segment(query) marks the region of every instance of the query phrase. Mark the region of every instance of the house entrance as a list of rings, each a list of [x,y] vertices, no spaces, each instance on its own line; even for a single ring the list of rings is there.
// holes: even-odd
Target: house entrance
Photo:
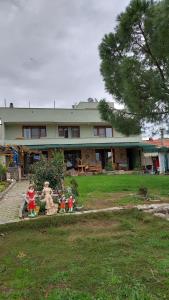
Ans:
[[[105,169],[105,167],[108,163],[109,162],[113,163],[112,162],[112,154],[111,149],[97,149],[96,152],[96,161],[100,161],[103,169]]]
[[[67,169],[71,169],[72,168],[77,169],[78,161],[78,159],[81,159],[81,151],[79,150],[65,150],[64,153],[64,158],[66,163]]]
[[[129,170],[132,170],[142,163],[141,162],[140,153],[139,149],[136,149],[130,148],[128,149],[127,150],[127,154],[128,166]]]

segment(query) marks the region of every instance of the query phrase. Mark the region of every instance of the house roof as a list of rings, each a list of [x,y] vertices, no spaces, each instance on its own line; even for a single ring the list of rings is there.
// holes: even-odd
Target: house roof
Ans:
[[[144,141],[148,144],[153,145],[160,148],[163,147],[169,148],[169,139],[162,139],[164,140],[160,139],[153,139],[155,140],[151,139],[153,140]]]
[[[104,123],[101,119],[99,112],[97,109],[58,109],[38,108],[0,108],[0,117],[4,123],[10,123],[61,123],[70,123],[74,124],[87,123]]]
[[[152,146],[152,153],[153,151],[156,152],[165,152],[169,150],[169,139],[162,139],[164,140],[158,139],[150,139],[152,140],[144,141],[147,145]],[[149,152],[150,149],[150,147],[148,151],[145,152]]]
[[[26,108],[10,107],[4,108],[6,107],[0,107],[0,118],[2,122],[9,123],[47,123],[56,123],[63,124],[67,123],[76,124],[85,124],[89,123],[100,124],[107,124],[101,118],[99,111],[97,108],[98,102],[81,102],[78,104],[73,106],[73,108]],[[110,102],[109,106],[113,107],[113,102]]]

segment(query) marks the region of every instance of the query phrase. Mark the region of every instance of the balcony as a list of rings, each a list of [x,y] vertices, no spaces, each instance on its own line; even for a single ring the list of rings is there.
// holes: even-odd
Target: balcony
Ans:
[[[51,145],[51,148],[52,147],[56,146],[56,148],[60,146],[58,145],[65,147],[63,146],[70,145],[74,146],[83,145],[81,144],[86,145],[86,147],[92,144],[97,144],[101,146],[103,145],[101,144],[110,144],[129,143],[141,143],[142,141],[140,137],[138,136],[133,136],[129,137],[114,137],[110,138],[106,137],[99,137],[79,138],[66,138],[62,137],[56,138],[50,138],[44,137],[46,138],[32,139],[25,139],[21,137],[18,137],[14,139],[5,139],[5,144],[14,145],[36,146],[41,145],[47,146]]]

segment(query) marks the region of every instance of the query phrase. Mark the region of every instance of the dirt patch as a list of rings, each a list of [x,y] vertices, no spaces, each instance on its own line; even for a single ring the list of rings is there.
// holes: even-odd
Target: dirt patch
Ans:
[[[119,235],[117,234],[113,234],[113,232],[109,231],[105,232],[91,232],[93,233],[89,232],[91,233],[87,232],[89,233],[86,232],[82,234],[71,234],[68,239],[69,242],[74,242],[82,238],[89,238],[93,239],[93,238],[97,239],[102,238],[107,238],[113,235]]]
[[[127,192],[118,192],[116,193],[109,193],[105,194],[105,198],[104,199],[100,199],[96,198],[91,199],[88,201],[87,202],[85,206],[86,209],[98,209],[110,207],[117,206],[117,204],[118,200],[123,199],[121,198],[127,197],[131,195],[131,193]]]
[[[97,220],[93,219],[92,220],[84,219],[86,220],[82,220],[75,224],[64,224],[63,227],[66,228],[71,228],[71,230],[75,230],[80,229],[78,230],[87,229],[92,229],[97,228],[95,229],[101,228],[105,228],[105,227],[109,228],[113,226],[118,226],[120,223],[118,221],[102,219]]]
[[[85,223],[81,223],[77,225],[73,225],[71,229],[71,231],[68,237],[68,241],[73,242],[84,237],[87,238],[102,238],[107,237],[107,238],[113,235],[117,235],[120,234],[119,229],[120,222],[109,220],[90,220],[90,221]],[[79,232],[78,230],[79,228]]]
[[[0,286],[0,290],[1,292],[6,294],[9,293],[9,295],[12,291],[13,293],[13,290],[14,289],[3,286]]]
[[[159,198],[161,198],[157,201],[158,200],[154,201],[154,202],[159,203],[168,203],[169,201],[169,197],[167,196],[160,196]],[[157,198],[158,199],[158,195]],[[153,200],[151,201],[153,202]]]
[[[62,282],[63,283],[60,283],[53,285],[52,284],[48,286],[47,290],[45,292],[45,296],[44,294],[45,299],[48,298],[49,294],[53,291],[52,290],[57,288],[58,289],[62,289],[60,290],[66,289],[71,287],[66,283]]]

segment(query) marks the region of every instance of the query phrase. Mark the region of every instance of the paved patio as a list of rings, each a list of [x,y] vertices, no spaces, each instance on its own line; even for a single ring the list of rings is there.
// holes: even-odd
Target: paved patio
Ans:
[[[15,222],[19,221],[19,208],[22,201],[22,193],[24,193],[27,189],[29,182],[27,181],[20,181],[22,182],[17,182],[9,191],[0,202],[0,224]]]

